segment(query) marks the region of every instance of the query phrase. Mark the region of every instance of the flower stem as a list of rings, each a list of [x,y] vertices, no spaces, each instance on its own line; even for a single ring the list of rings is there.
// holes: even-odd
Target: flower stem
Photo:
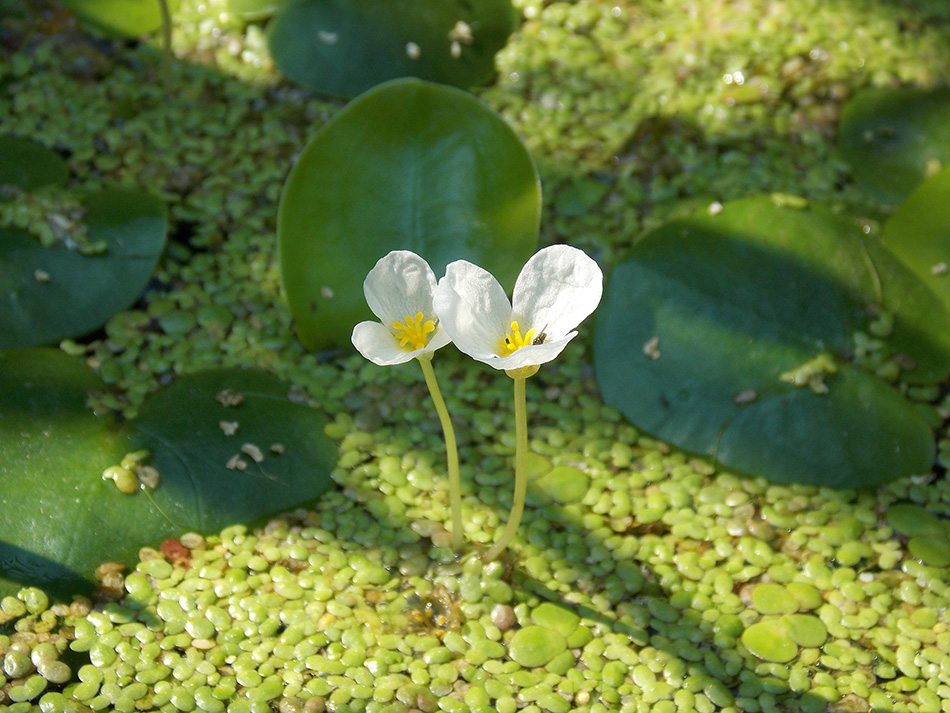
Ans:
[[[450,491],[450,504],[452,524],[452,537],[453,549],[457,552],[461,550],[463,533],[462,522],[459,464],[456,441],[453,427],[446,407],[438,385],[430,357],[418,359],[421,367],[433,402],[440,420],[446,445],[448,474]]]
[[[514,403],[516,430],[515,477],[512,509],[507,525],[500,538],[495,544],[484,556],[485,561],[491,561],[497,558],[505,549],[517,533],[524,509],[527,486],[527,427],[526,404],[526,378],[513,377],[514,387]]]

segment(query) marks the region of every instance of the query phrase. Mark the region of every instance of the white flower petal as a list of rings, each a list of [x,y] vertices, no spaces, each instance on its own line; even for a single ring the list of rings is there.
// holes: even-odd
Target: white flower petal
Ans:
[[[363,357],[379,366],[389,366],[407,362],[426,351],[424,350],[407,351],[400,346],[392,332],[379,322],[365,321],[355,325],[351,339],[353,344]]]
[[[432,295],[436,285],[435,275],[425,260],[411,251],[400,250],[391,252],[379,260],[368,274],[363,284],[364,294],[368,305],[385,327],[391,331],[393,322],[403,323],[407,316],[414,317],[420,310],[427,320],[433,318]]]
[[[433,300],[435,311],[439,318],[440,324],[460,351],[480,361],[497,356],[498,341],[504,338],[511,322],[511,306],[502,287],[492,275],[483,269],[467,261],[460,260],[449,264],[445,275],[439,282]]]
[[[518,277],[514,290],[512,319],[518,321],[523,331],[534,328],[539,335],[542,331],[551,339],[558,340],[572,330],[595,310],[601,299],[603,288],[603,274],[596,262],[580,250],[566,245],[554,245],[541,250],[528,261]]]
[[[475,358],[478,360],[500,370],[510,370],[533,365],[540,365],[554,360],[564,349],[569,342],[576,336],[578,332],[571,332],[559,340],[537,345],[528,345],[521,348],[506,357],[493,356],[492,358]]]
[[[441,326],[437,326],[435,331],[430,338],[428,343],[424,349],[418,351],[421,352],[432,352],[445,346],[451,342],[451,339],[449,335]]]

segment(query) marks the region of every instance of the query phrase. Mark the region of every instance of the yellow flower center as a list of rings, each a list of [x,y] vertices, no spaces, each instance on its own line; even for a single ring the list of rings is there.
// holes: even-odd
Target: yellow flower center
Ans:
[[[424,348],[428,344],[428,335],[436,330],[434,320],[425,320],[423,312],[419,311],[414,318],[410,315],[405,316],[404,323],[396,322],[392,323],[399,345],[408,351],[412,351]]]
[[[498,341],[499,356],[505,357],[513,353],[524,346],[534,343],[541,343],[542,339],[539,341],[534,339],[536,329],[530,329],[522,336],[518,323],[516,321],[511,323],[511,332],[502,340]]]

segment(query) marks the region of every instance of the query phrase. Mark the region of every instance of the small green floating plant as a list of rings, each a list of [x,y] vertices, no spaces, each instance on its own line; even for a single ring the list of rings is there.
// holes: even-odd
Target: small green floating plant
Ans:
[[[453,428],[431,364],[433,352],[452,341],[462,353],[504,372],[514,381],[514,408],[516,427],[515,481],[512,510],[502,536],[483,556],[488,562],[497,558],[514,538],[523,513],[527,487],[527,440],[526,379],[537,373],[541,365],[554,359],[577,334],[575,327],[596,309],[603,292],[603,274],[596,262],[580,250],[563,244],[544,248],[529,259],[516,280],[511,303],[499,282],[487,271],[463,259],[448,264],[445,276],[437,283],[433,272],[423,258],[409,251],[393,251],[378,261],[363,283],[367,303],[380,322],[362,322],[353,329],[352,343],[365,358],[383,367],[418,359],[442,426],[446,443],[451,507],[453,547],[457,552],[462,546],[461,498],[457,448]]]

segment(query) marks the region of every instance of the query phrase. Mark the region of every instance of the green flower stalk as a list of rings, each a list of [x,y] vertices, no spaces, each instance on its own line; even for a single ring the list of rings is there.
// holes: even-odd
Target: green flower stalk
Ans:
[[[523,513],[527,489],[527,420],[526,397],[526,377],[513,376],[514,390],[514,407],[516,431],[515,478],[512,509],[506,526],[501,536],[483,557],[487,561],[492,561],[502,554],[517,533]]]
[[[450,503],[452,527],[452,539],[453,549],[457,552],[462,548],[462,537],[461,486],[457,446],[453,427],[431,363],[431,357],[427,359],[419,357],[418,360],[421,367],[443,430],[447,455],[447,467],[450,490]]]
[[[488,561],[499,557],[517,533],[523,511],[527,488],[527,425],[525,381],[539,371],[540,365],[555,359],[577,333],[574,328],[597,307],[602,296],[603,275],[597,263],[580,250],[564,245],[556,245],[540,250],[525,265],[516,282],[511,303],[498,281],[490,273],[467,261],[457,261],[448,265],[433,298],[434,309],[442,327],[460,350],[475,359],[507,373],[514,380],[516,433],[515,478],[512,509],[505,529],[497,542],[484,556]]]
[[[379,260],[363,282],[364,294],[371,310],[379,318],[379,322],[366,321],[355,326],[352,335],[352,343],[364,357],[377,365],[390,366],[416,359],[420,365],[441,423],[446,444],[450,497],[453,548],[458,552],[462,547],[461,492],[457,447],[454,431],[431,364],[433,353],[450,342],[447,332],[441,329],[433,308],[433,294],[437,284],[434,274],[424,259],[409,251],[394,251]]]

